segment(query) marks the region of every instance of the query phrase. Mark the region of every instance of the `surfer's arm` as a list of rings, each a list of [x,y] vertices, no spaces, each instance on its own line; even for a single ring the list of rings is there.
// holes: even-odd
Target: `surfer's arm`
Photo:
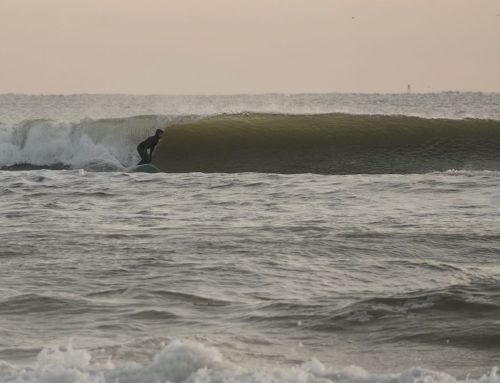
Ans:
[[[149,159],[151,163],[152,160],[152,155],[156,145],[154,144],[149,147],[150,150],[149,155]]]

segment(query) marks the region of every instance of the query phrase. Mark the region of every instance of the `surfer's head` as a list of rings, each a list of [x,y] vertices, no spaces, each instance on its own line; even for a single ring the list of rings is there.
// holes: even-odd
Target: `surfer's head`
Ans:
[[[155,135],[157,138],[161,138],[163,134],[163,130],[159,129],[157,129],[155,133]]]

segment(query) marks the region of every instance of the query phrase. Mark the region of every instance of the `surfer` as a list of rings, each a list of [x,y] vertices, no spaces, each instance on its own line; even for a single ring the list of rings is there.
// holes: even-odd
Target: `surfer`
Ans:
[[[157,129],[154,136],[149,137],[143,141],[137,146],[137,150],[142,160],[137,165],[149,164],[152,160],[152,154],[156,145],[157,145],[163,134],[163,130]],[[148,152],[149,149],[149,154]]]

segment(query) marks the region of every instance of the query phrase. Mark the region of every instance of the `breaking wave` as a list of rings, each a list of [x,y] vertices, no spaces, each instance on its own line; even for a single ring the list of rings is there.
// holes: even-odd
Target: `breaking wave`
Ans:
[[[419,173],[451,170],[500,170],[500,121],[476,119],[429,119],[405,116],[334,114],[293,115],[277,114],[241,113],[192,117],[143,116],[119,119],[85,120],[79,123],[59,123],[47,120],[35,120],[12,125],[0,124],[0,167],[13,169],[45,167],[52,168],[80,168],[99,171],[125,171],[137,162],[136,144],[159,128],[166,128],[166,134],[155,152],[153,163],[164,172],[253,172],[343,174],[368,173],[376,174],[393,173]]]
[[[7,169],[25,169],[50,168],[54,169],[75,168],[98,171],[124,171],[137,161],[136,145],[158,127],[163,127],[172,119],[164,116],[138,116],[129,118],[115,119],[84,120],[78,123],[58,122],[50,120],[31,120],[16,124],[0,124],[0,168]]]
[[[247,367],[228,360],[215,348],[196,342],[174,340],[154,356],[152,361],[144,364],[115,362],[110,358],[104,361],[93,360],[92,356],[87,350],[76,350],[70,345],[66,347],[47,347],[40,352],[36,362],[29,366],[19,367],[0,361],[0,382],[49,382],[54,383],[71,382],[100,383],[111,382],[128,383],[185,382],[194,383],[198,382],[209,383],[223,382],[244,383],[394,383],[413,383],[417,382],[434,383],[496,383],[500,381],[495,367],[489,373],[477,379],[470,378],[458,379],[446,373],[415,367],[399,373],[371,374],[356,365],[337,370],[326,366],[315,359],[301,365],[291,366],[271,366]]]

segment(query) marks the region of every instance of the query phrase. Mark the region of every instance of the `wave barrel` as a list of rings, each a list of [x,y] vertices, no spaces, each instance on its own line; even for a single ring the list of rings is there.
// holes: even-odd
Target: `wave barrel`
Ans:
[[[450,119],[430,119],[404,116],[332,114],[308,115],[261,114],[230,114],[203,118],[183,124],[173,125],[168,128],[155,154],[153,163],[164,172],[260,172],[283,173],[352,174],[419,173],[457,169],[482,170],[500,170],[500,121],[475,119],[454,120]]]

